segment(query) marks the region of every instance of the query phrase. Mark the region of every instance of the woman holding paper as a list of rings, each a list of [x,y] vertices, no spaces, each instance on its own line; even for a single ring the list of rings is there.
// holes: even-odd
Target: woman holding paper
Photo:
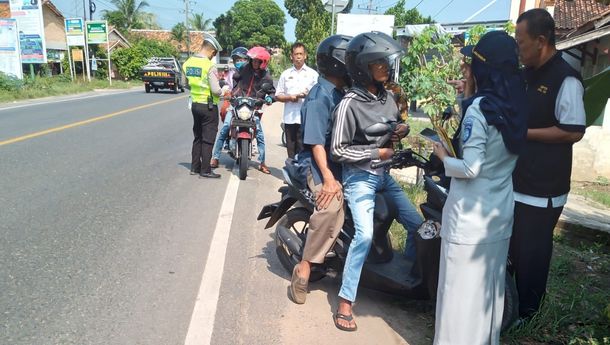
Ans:
[[[472,71],[476,84],[476,94],[463,102],[463,119],[460,127],[458,157],[451,157],[440,143],[434,143],[434,152],[443,162],[447,176],[452,177],[449,195],[443,210],[441,235],[442,239],[434,344],[498,344],[504,303],[504,281],[507,255],[512,228],[514,202],[513,197],[512,174],[519,153],[525,142],[527,128],[525,84],[519,70],[516,41],[502,30],[486,33],[470,52],[472,56]]]

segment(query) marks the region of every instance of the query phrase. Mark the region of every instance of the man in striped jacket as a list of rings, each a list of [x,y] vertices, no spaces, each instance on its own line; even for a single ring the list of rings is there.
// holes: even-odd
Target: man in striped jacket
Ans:
[[[398,209],[398,221],[408,230],[408,235],[405,255],[408,260],[415,260],[415,250],[414,235],[423,220],[400,186],[396,182],[385,168],[371,169],[371,162],[388,159],[393,155],[393,149],[389,147],[378,147],[377,137],[368,136],[363,130],[373,124],[395,121],[401,122],[398,107],[391,94],[384,89],[383,83],[389,79],[403,51],[399,44],[386,34],[378,32],[371,32],[358,35],[351,40],[346,50],[346,64],[348,72],[354,83],[354,87],[344,97],[335,110],[331,144],[331,153],[334,160],[343,164],[343,176],[344,196],[351,210],[355,227],[355,235],[350,245],[344,269],[339,305],[335,318],[335,324],[340,330],[351,331],[357,330],[351,311],[351,306],[355,299],[361,271],[371,246],[373,234],[373,213],[375,206],[375,193],[382,191],[392,198]],[[397,142],[408,133],[408,125],[399,123],[392,139]]]

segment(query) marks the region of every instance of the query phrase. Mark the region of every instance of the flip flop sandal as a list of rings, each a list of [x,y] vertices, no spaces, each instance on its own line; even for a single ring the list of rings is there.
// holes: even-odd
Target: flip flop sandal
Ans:
[[[355,323],[353,328],[343,326],[338,323],[338,319],[341,319],[349,322],[353,321],[353,315],[345,315],[338,312],[334,314],[333,319],[336,327],[341,330],[344,331],[348,332],[352,332],[357,330],[357,326]]]

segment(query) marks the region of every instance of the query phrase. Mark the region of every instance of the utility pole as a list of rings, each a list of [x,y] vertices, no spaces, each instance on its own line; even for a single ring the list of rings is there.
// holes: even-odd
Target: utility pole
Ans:
[[[187,56],[187,58],[190,57],[191,52],[190,49],[190,39],[189,20],[189,1],[191,0],[184,0],[185,4],[185,16],[186,36]]]
[[[358,9],[365,10],[367,10],[369,15],[374,11],[375,13],[378,11],[378,7],[373,7],[373,0],[369,0],[368,6],[364,7],[360,5],[359,4]]]

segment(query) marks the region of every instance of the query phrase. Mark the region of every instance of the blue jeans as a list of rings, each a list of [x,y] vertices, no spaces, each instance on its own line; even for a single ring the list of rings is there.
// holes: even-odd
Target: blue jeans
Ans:
[[[355,302],[357,290],[362,268],[368,255],[372,243],[373,233],[373,219],[375,204],[375,193],[382,190],[393,199],[398,211],[398,222],[407,229],[408,239],[405,249],[405,255],[408,260],[415,260],[416,253],[415,246],[415,233],[423,220],[398,183],[386,172],[382,175],[376,175],[352,166],[344,165],[343,170],[343,177],[344,193],[352,214],[355,228],[355,236],[351,242],[344,267],[342,283],[339,296],[349,301]]]
[[[233,112],[228,110],[225,119],[216,139],[212,154],[212,159],[219,159],[224,144],[228,137],[232,116],[233,118]],[[265,154],[265,142],[264,135],[260,121],[260,117],[255,116],[256,130],[256,138],[259,155],[259,161],[264,164]],[[230,149],[234,149],[233,148],[235,144],[234,140],[229,140]]]

